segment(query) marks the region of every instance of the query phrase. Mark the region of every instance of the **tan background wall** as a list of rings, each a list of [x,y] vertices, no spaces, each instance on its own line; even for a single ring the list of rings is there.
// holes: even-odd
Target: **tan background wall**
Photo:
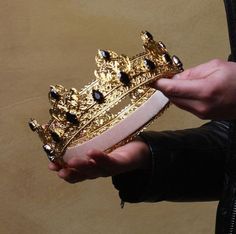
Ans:
[[[55,175],[47,170],[47,160],[41,149],[41,144],[35,135],[28,129],[27,122],[30,117],[35,117],[41,122],[48,120],[48,108],[47,93],[49,85],[60,83],[68,87],[81,87],[93,78],[94,58],[97,48],[113,49],[119,53],[125,53],[131,56],[140,51],[140,44],[139,34],[142,29],[150,30],[156,39],[164,41],[170,52],[178,55],[182,60],[187,68],[216,57],[225,58],[228,52],[228,42],[223,2],[218,0],[180,0],[176,1],[168,0],[163,1],[111,0],[90,1],[82,0],[51,0],[47,1],[25,0],[1,0],[0,5],[0,129],[0,184],[1,188],[0,197],[0,233],[7,234],[23,234],[39,233],[51,234],[100,233],[129,234],[158,233],[162,234],[213,233],[216,207],[216,202],[204,203],[174,203],[144,204],[126,205],[125,209],[120,209],[117,193],[112,186],[109,178],[85,182],[75,185],[66,184]],[[187,127],[198,126],[201,122],[191,115],[171,107],[166,113],[152,128],[157,130],[164,129],[179,129]]]

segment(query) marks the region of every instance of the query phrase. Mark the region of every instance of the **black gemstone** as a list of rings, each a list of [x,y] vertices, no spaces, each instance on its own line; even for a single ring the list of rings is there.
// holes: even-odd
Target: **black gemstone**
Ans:
[[[46,144],[47,145],[43,145],[43,148],[45,152],[46,152],[48,156],[52,156],[53,154],[53,150],[50,145]]]
[[[29,122],[29,126],[32,131],[36,131],[37,127],[35,121],[33,120]]]
[[[152,61],[148,59],[144,59],[144,63],[146,67],[150,70],[154,70],[156,67],[155,63]]]
[[[52,132],[51,135],[54,141],[56,142],[60,142],[61,139],[60,138],[59,134],[56,132]]]
[[[59,100],[60,96],[57,91],[53,88],[50,90],[50,95],[52,99]]]
[[[144,34],[148,39],[149,40],[153,40],[153,38],[152,34],[147,31],[145,31]]]
[[[70,123],[77,124],[78,123],[78,119],[76,113],[71,112],[67,112],[66,114],[66,118]]]
[[[172,60],[169,54],[167,53],[166,52],[163,56],[164,61],[168,63],[172,63]]]
[[[184,67],[183,66],[182,62],[180,60],[177,56],[174,55],[172,58],[172,62],[175,63],[173,64],[180,68]]]
[[[31,122],[29,122],[29,126],[32,131],[35,131],[35,125]]]
[[[130,82],[129,75],[127,73],[123,72],[119,72],[117,75],[120,80],[124,85],[128,85]]]
[[[93,89],[92,94],[94,101],[95,101],[100,104],[104,102],[104,97],[102,93],[98,90],[94,90]]]
[[[159,40],[158,44],[161,48],[166,49],[166,47],[164,43],[160,41]]]
[[[53,155],[48,155],[48,158],[51,162],[56,163],[56,157]]]
[[[106,60],[109,60],[110,58],[110,53],[109,52],[104,50],[100,50],[99,53],[102,58]]]

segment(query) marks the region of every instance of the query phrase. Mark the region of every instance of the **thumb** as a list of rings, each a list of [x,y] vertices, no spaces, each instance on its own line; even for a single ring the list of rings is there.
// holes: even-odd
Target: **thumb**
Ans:
[[[110,157],[108,155],[101,151],[96,149],[92,149],[88,151],[87,154],[87,156],[91,159],[89,160],[93,160],[98,163],[109,163],[110,159]]]
[[[94,162],[94,164],[102,170],[106,176],[110,176],[116,174],[116,173],[118,169],[118,164],[114,157],[112,157],[105,153],[101,151],[94,149],[87,151],[87,156],[89,157],[89,161]]]
[[[102,171],[103,171],[103,174],[107,176],[112,176],[122,172],[122,171],[126,169],[125,165],[122,162],[122,158],[120,154],[119,153],[115,153],[113,152],[110,154],[109,155],[101,151],[94,149],[88,151],[87,156],[91,159],[89,160],[93,160],[96,166]]]
[[[203,79],[193,80],[172,79],[171,79],[160,79],[155,82],[155,88],[159,90],[164,93],[167,97],[172,97],[191,98],[196,99],[200,98],[202,93],[204,92],[206,87],[206,83]]]

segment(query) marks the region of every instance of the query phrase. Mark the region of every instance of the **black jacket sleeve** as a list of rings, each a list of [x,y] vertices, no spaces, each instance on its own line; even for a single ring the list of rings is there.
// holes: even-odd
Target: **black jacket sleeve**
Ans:
[[[234,0],[224,0],[226,13],[227,20],[228,26],[229,41],[230,41],[231,54],[229,58],[230,61],[236,61],[236,12],[236,1]]]
[[[228,151],[229,133],[229,123],[225,121],[218,122],[213,121],[198,128],[175,131],[153,132],[145,132],[140,135],[145,142],[149,145],[152,156],[152,167],[149,171],[138,170],[118,175],[113,177],[113,184],[119,191],[120,198],[124,201],[131,202],[136,202],[147,201],[151,202],[164,200],[181,201],[193,201],[212,200],[219,199],[223,187],[224,169]]]

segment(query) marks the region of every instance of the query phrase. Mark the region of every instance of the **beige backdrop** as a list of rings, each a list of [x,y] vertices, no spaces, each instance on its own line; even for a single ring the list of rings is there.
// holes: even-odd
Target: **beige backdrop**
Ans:
[[[223,1],[217,0],[180,0],[176,1],[168,0],[147,0],[143,1],[131,0],[102,0],[98,1],[78,0],[50,0],[46,1],[28,0],[0,0],[0,123],[1,127],[0,146],[0,184],[1,188],[0,199],[0,233],[7,234],[28,234],[35,233],[54,234],[77,233],[86,234],[90,233],[109,234],[129,234],[158,233],[162,234],[213,233],[216,207],[217,203],[213,202],[205,203],[172,203],[164,202],[156,204],[127,204],[124,210],[120,209],[118,196],[111,183],[110,178],[84,182],[76,185],[67,184],[47,169],[47,159],[41,149],[41,144],[36,136],[28,129],[27,122],[30,117],[35,117],[42,123],[48,119],[48,106],[47,94],[49,85],[59,83],[69,87],[81,87],[93,78],[94,56],[98,48],[112,49],[120,53],[125,53],[130,56],[140,51],[140,44],[139,34],[142,29],[150,30],[156,39],[164,41],[170,52],[178,55],[182,60],[186,68],[199,64],[215,57],[226,58],[229,49]],[[168,129],[178,129],[200,125],[201,121],[189,114],[172,107],[166,113],[152,128],[157,130]]]

